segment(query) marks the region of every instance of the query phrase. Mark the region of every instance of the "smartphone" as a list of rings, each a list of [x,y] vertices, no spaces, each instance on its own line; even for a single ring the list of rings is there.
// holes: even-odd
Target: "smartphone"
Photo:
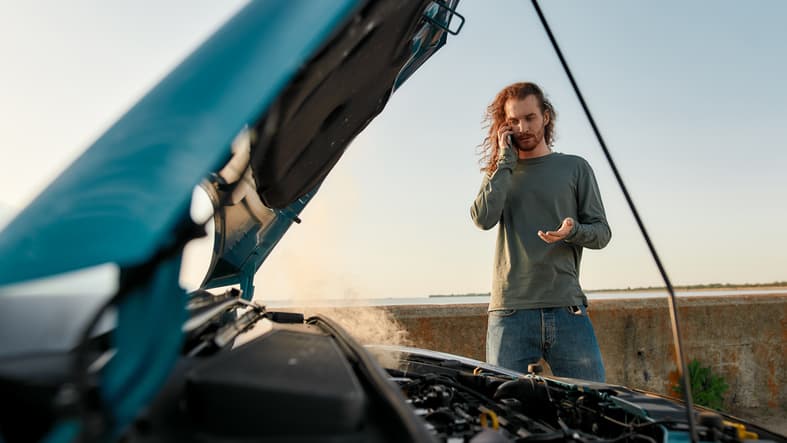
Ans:
[[[513,149],[513,144],[512,135],[510,134],[508,135],[507,136],[507,145],[508,147]]]

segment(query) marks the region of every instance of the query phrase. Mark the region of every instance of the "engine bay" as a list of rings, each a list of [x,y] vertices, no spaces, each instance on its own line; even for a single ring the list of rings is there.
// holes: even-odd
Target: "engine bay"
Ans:
[[[671,433],[687,432],[688,428],[683,422],[684,410],[667,399],[635,392],[625,388],[606,386],[597,388],[560,382],[532,374],[514,378],[477,368],[469,373],[461,362],[451,360],[431,361],[415,354],[401,358],[406,370],[389,370],[417,415],[426,422],[429,429],[440,441],[634,441],[668,441]],[[710,413],[704,424],[716,424],[703,429],[702,439],[709,441],[739,441],[736,427],[724,426],[720,416],[714,421]]]
[[[517,373],[466,358],[423,349],[381,345],[362,346],[335,322],[321,316],[306,318],[299,314],[264,311],[264,307],[245,302],[233,304],[234,292],[225,297],[193,299],[188,332],[182,355],[159,394],[120,436],[126,442],[198,441],[399,442],[544,442],[549,441],[610,442],[640,441],[659,442],[687,440],[688,430],[683,405],[673,399],[614,385]],[[86,411],[65,402],[71,354],[65,353],[58,358],[24,357],[0,360],[0,392],[11,393],[0,400],[0,432],[5,442],[36,441],[53,422],[78,414],[96,426],[96,433],[109,426],[96,390]],[[747,428],[716,413],[698,411],[698,433],[703,442],[736,442],[752,439],[783,441],[781,437],[758,427]],[[91,344],[92,360],[101,361],[101,355],[111,351],[106,336],[97,336]],[[32,419],[38,427],[23,426]]]

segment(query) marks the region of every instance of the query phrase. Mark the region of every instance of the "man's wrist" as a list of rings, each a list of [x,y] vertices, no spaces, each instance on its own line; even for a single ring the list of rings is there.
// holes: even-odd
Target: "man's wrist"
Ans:
[[[511,170],[513,169],[503,166],[498,165],[495,171],[489,174],[489,180],[493,179],[496,175],[500,173],[500,174],[505,173],[506,170],[510,175],[513,171]]]
[[[572,219],[573,223],[572,229],[570,231],[566,236],[563,241],[570,242],[576,236],[579,230],[580,229],[579,224],[576,220]]]
[[[512,171],[513,171],[516,165],[516,160],[510,159],[501,159],[501,161],[497,163],[497,168],[500,169],[508,169]]]
[[[508,163],[502,163],[497,166],[498,171],[499,170],[504,169],[510,170],[508,171],[513,171],[514,168],[513,165],[512,165]]]

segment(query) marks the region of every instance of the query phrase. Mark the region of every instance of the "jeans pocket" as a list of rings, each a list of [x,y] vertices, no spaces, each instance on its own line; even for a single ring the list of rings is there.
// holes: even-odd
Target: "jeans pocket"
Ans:
[[[516,309],[505,309],[501,310],[494,310],[489,312],[490,317],[491,316],[500,317],[509,317],[516,313]]]
[[[582,316],[586,315],[586,311],[583,307],[576,305],[572,306],[567,306],[565,309],[571,314],[577,316]]]

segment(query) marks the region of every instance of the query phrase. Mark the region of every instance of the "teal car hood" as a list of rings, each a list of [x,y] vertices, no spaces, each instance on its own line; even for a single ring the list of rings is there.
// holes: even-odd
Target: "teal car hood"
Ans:
[[[328,2],[252,1],[170,73],[94,143],[0,233],[0,286],[108,263],[126,267],[138,266],[178,241],[194,236],[189,216],[192,191],[201,182],[213,199],[217,228],[213,262],[204,282],[205,287],[247,282],[356,135],[382,110],[391,92],[444,43],[453,14],[446,5],[429,2],[339,0]],[[242,191],[218,172],[232,161],[231,144],[245,130],[249,137]]]

